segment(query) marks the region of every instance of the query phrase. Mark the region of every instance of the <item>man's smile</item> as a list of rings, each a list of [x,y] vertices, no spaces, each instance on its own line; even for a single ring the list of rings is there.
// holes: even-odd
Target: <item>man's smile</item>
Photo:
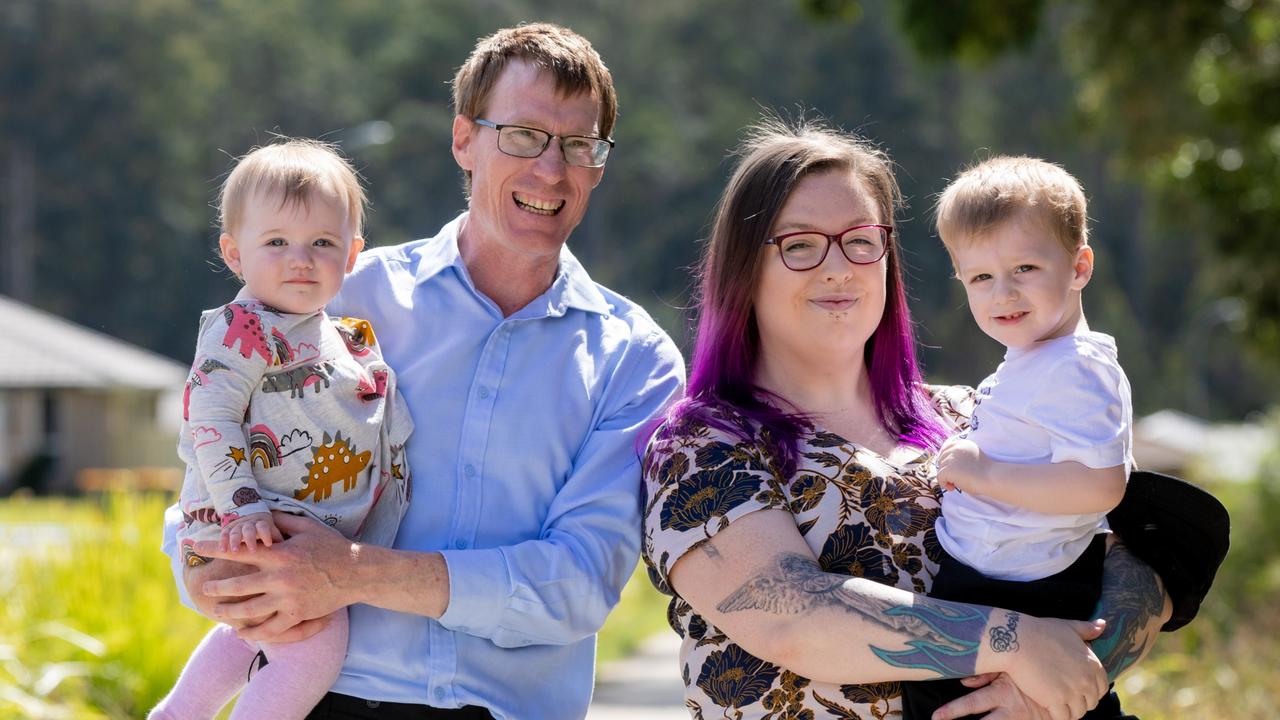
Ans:
[[[518,193],[513,193],[512,196],[515,203],[521,209],[534,214],[549,216],[556,215],[564,207],[565,203],[564,199],[558,200],[541,200],[525,195]]]

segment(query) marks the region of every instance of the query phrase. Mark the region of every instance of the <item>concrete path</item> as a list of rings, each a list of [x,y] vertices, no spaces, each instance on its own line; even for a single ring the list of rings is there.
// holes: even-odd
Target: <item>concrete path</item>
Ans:
[[[690,716],[684,705],[683,690],[678,660],[680,639],[674,632],[665,631],[643,643],[633,656],[604,665],[598,671],[592,703],[587,714],[587,720],[689,720]]]

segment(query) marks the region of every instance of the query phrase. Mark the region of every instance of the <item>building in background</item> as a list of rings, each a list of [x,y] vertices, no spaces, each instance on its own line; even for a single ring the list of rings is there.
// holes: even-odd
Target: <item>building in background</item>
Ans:
[[[1280,441],[1274,425],[1263,422],[1212,423],[1176,410],[1164,409],[1135,421],[1133,451],[1135,463],[1139,468],[1212,482],[1233,482],[1248,481],[1257,477],[1263,464],[1280,446]]]
[[[0,295],[0,327],[8,328],[9,336],[0,342],[0,496],[25,487],[37,493],[64,493],[119,484],[146,487],[176,487],[180,477],[175,449],[181,409],[181,395],[188,368],[172,360]]]

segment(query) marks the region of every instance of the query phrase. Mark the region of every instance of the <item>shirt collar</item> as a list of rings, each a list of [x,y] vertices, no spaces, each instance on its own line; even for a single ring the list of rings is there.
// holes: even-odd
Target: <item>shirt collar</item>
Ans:
[[[550,288],[517,315],[522,315],[535,308],[544,308],[547,314],[555,316],[563,315],[568,307],[604,315],[610,314],[613,309],[585,269],[566,246],[561,249],[557,275]],[[442,228],[434,240],[422,244],[417,276],[418,283],[426,282],[444,269],[451,267],[457,268],[458,276],[470,284],[470,277],[460,256],[458,248],[458,233],[467,216],[466,211]]]

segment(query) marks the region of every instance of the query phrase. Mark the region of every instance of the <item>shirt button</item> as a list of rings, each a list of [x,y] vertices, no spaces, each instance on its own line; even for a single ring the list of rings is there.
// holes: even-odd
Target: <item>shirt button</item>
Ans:
[[[366,700],[365,703],[367,707],[372,709],[377,708],[381,705],[379,701]]]
[[[486,399],[489,395],[489,391],[487,387],[481,387],[478,392],[479,399]]]
[[[445,696],[445,690],[442,688],[437,688],[434,693],[434,695],[437,700],[443,700]]]
[[[471,464],[467,464],[464,469],[464,472],[467,477],[473,477],[475,474],[475,467]]]
[[[465,549],[467,546],[467,542],[462,539],[457,539],[454,546],[458,549]]]

